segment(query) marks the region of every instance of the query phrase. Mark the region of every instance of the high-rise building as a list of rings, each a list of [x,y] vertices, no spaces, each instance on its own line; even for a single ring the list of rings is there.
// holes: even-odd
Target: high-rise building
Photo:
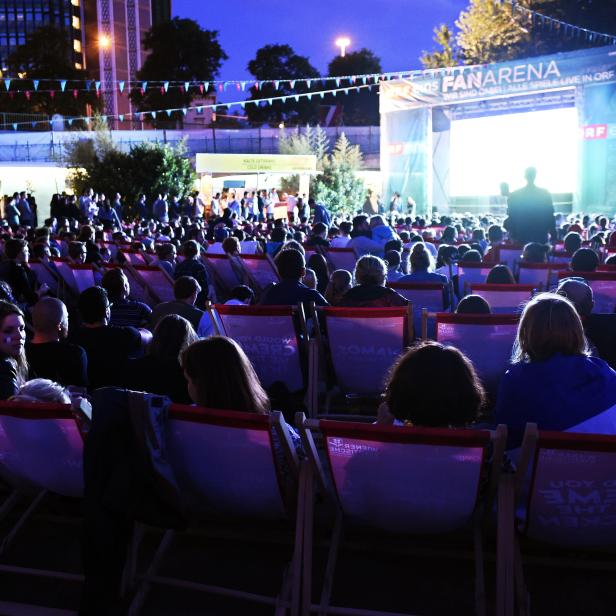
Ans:
[[[25,44],[27,36],[40,27],[46,25],[54,25],[65,33],[71,49],[71,55],[70,60],[76,68],[84,68],[84,53],[85,43],[83,25],[83,9],[81,5],[81,0],[1,0],[0,5],[0,70],[5,75],[7,68],[7,60],[11,53],[19,46]]]

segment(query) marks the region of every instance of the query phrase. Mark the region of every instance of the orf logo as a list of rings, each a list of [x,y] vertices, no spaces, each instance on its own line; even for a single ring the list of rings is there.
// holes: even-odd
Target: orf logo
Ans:
[[[580,127],[581,138],[584,140],[589,140],[606,139],[608,135],[608,124],[594,124]]]

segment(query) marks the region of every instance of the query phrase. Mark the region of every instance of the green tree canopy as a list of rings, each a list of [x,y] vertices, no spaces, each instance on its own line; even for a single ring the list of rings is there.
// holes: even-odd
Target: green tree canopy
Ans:
[[[352,91],[341,97],[326,97],[326,102],[343,105],[343,113],[344,123],[348,125],[376,125],[380,123],[379,109],[378,88],[366,89],[359,92]],[[370,50],[363,48],[358,51],[349,53],[344,56],[337,56],[330,63],[328,69],[329,76],[334,77],[349,75],[370,74],[378,74],[382,72],[380,59]],[[360,83],[356,85],[364,85]]]
[[[217,76],[223,61],[228,58],[218,40],[218,32],[202,29],[196,21],[189,19],[176,18],[154,26],[147,32],[143,40],[144,47],[149,53],[143,65],[136,75],[140,81],[212,81]],[[141,111],[186,107],[197,96],[202,95],[197,87],[182,92],[179,87],[171,87],[165,92],[161,92],[160,87],[148,87],[143,94],[139,89],[131,91],[131,99]],[[182,112],[176,112],[175,120],[181,121],[183,116]],[[159,118],[155,121],[157,125],[164,124],[166,118]]]
[[[45,114],[50,116],[56,113],[67,116],[82,116],[86,114],[86,104],[96,109],[101,106],[93,87],[91,92],[84,92],[85,71],[76,69],[72,60],[73,51],[66,32],[50,24],[40,28],[28,35],[25,43],[17,48],[8,58],[9,74],[15,77],[22,75],[26,80],[19,83],[19,90],[30,92],[28,96],[22,93],[16,94],[12,98],[7,94],[2,95],[2,110],[18,113]],[[53,97],[50,93],[34,90],[34,79],[58,79],[56,83],[46,83],[39,85],[39,90],[54,90]],[[67,80],[63,92],[59,80]],[[73,127],[84,128],[78,122]],[[73,94],[77,89],[77,97]]]
[[[308,90],[301,82],[291,88],[289,82],[294,80],[307,79],[319,77],[319,73],[310,63],[308,58],[297,54],[289,45],[283,44],[265,45],[257,51],[255,58],[248,63],[247,69],[258,81],[267,80],[279,81],[278,88],[273,84],[266,83],[259,89],[253,86],[250,90],[251,95],[249,100],[258,100],[281,96],[290,95],[296,91]],[[265,123],[274,126],[282,122],[291,125],[303,124],[314,122],[318,119],[318,104],[314,101],[309,101],[305,96],[296,101],[292,99],[285,101],[276,101],[264,106],[250,105],[245,108],[251,124],[258,125]]]

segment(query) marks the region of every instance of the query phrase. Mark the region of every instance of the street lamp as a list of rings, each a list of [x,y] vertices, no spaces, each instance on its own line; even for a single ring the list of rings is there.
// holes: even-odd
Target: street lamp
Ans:
[[[346,48],[350,45],[351,41],[348,37],[340,37],[336,39],[335,44],[337,46],[340,48],[340,57],[344,57],[346,53]]]

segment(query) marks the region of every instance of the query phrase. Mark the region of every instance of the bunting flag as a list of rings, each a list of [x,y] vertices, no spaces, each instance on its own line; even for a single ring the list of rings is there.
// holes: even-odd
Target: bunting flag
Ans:
[[[33,80],[33,86],[35,91],[37,91],[39,86],[39,80]]]
[[[186,81],[184,83],[184,89],[187,93],[189,90],[190,86],[190,82]]]
[[[163,83],[163,87],[165,94],[168,91],[169,87],[169,82],[167,81]]]
[[[119,114],[118,117],[119,121],[122,122],[124,121],[124,116],[125,118],[124,114]]]
[[[144,94],[147,89],[148,85],[148,81],[143,81],[141,85],[142,94],[143,92]]]
[[[4,82],[6,89],[7,93],[9,91],[12,79],[5,79]]]
[[[120,81],[118,82],[119,92],[122,94],[124,90],[125,85],[125,81]]]
[[[67,84],[67,80],[61,80],[60,83],[61,91],[64,92]]]
[[[279,84],[281,83],[277,80],[276,80],[272,83],[274,83],[274,89],[277,90],[279,89]]]

